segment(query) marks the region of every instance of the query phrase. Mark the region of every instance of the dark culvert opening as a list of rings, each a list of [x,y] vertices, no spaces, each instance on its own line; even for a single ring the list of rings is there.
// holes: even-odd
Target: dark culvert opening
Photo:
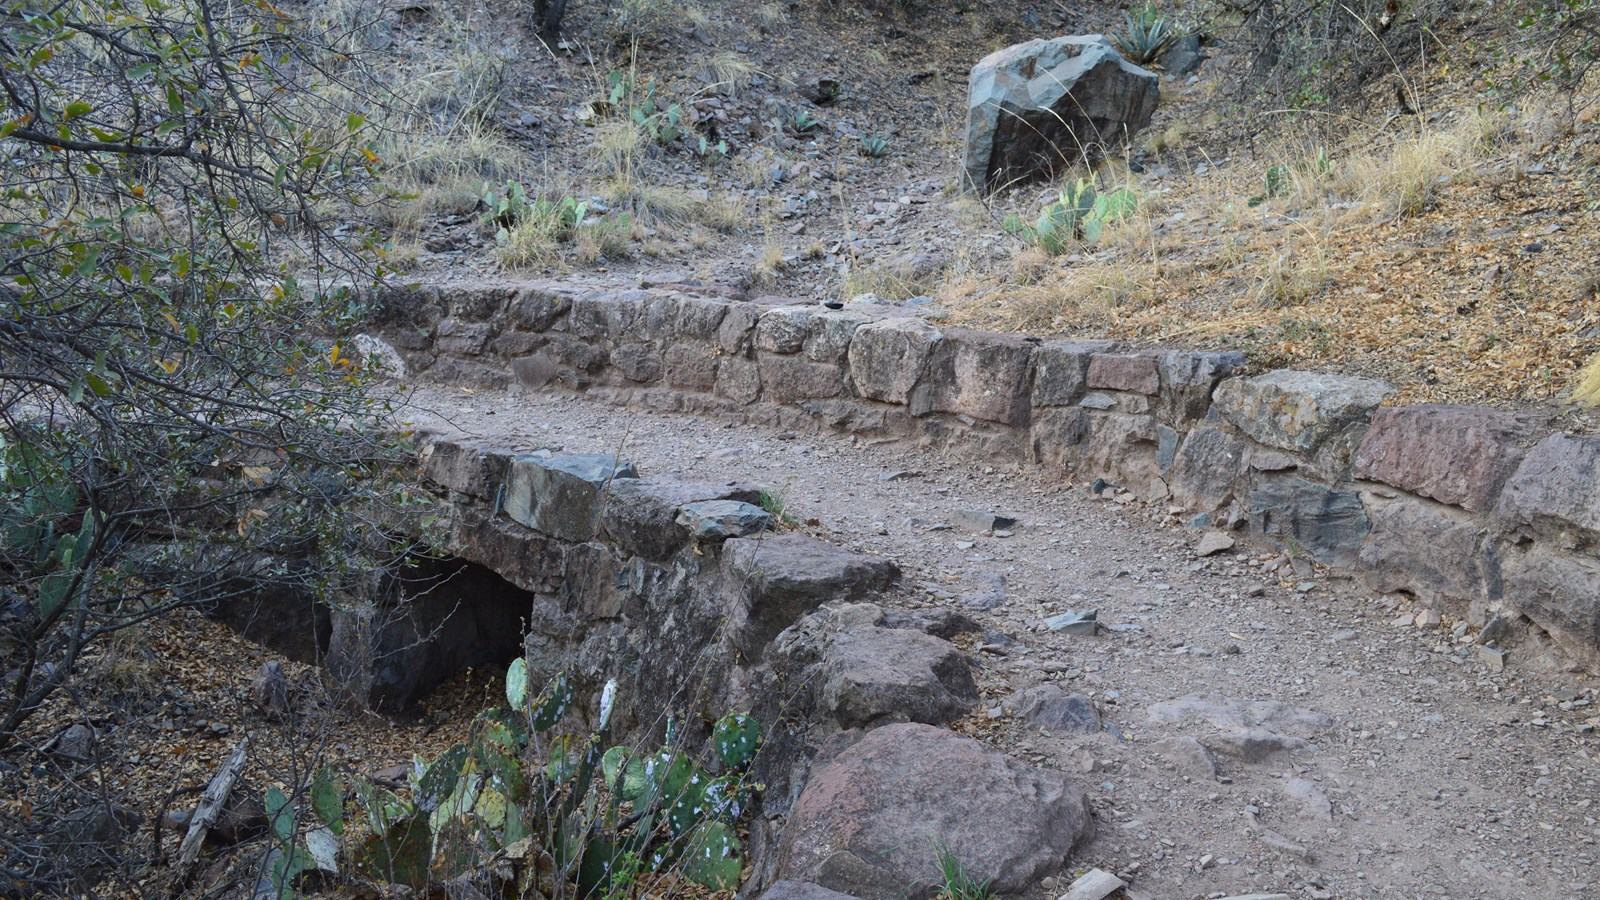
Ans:
[[[379,573],[373,600],[334,612],[326,666],[341,683],[370,708],[389,713],[402,711],[446,679],[470,667],[503,666],[522,652],[523,627],[536,595],[515,586],[489,568],[457,558],[411,556]]]

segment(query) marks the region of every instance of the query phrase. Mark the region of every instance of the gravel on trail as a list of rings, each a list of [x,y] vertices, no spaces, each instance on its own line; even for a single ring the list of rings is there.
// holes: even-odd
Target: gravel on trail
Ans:
[[[1600,897],[1600,719],[1594,678],[1494,667],[1456,618],[1379,595],[1275,551],[1245,545],[1196,554],[1204,535],[1184,529],[1175,510],[1006,464],[957,461],[916,447],[835,434],[802,434],[601,404],[573,395],[512,394],[423,386],[401,413],[420,429],[477,435],[507,449],[616,453],[648,473],[752,481],[775,493],[801,528],[854,549],[893,558],[906,574],[890,605],[957,608],[979,620],[986,633],[963,644],[977,662],[984,703],[955,727],[1032,764],[1064,769],[1090,793],[1099,832],[1046,894],[1062,895],[1075,874],[1097,867],[1124,878],[1140,898],[1204,898],[1269,891],[1307,898],[1388,897]],[[1052,733],[1029,722],[1013,694],[1048,682],[1093,699],[1105,724],[1098,733]],[[1044,619],[1092,610],[1098,626],[1050,629]]]

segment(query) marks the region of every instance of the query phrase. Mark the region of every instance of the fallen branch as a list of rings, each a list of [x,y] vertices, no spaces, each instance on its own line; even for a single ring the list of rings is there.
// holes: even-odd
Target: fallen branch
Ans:
[[[180,846],[176,871],[175,887],[180,890],[187,880],[189,871],[198,857],[204,839],[221,814],[225,803],[244,767],[249,740],[248,735],[240,740],[209,783],[189,824],[188,830]]]

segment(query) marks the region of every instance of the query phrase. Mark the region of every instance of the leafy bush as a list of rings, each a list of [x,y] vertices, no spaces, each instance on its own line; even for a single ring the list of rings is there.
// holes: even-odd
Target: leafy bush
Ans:
[[[354,529],[348,514],[400,457],[376,438],[386,415],[362,386],[361,364],[323,336],[345,333],[364,313],[357,292],[377,279],[364,234],[328,221],[368,197],[380,163],[376,138],[343,89],[353,58],[308,37],[270,6],[201,0],[139,4],[137,16],[117,5],[6,3],[0,59],[9,95],[0,140],[6,178],[0,217],[0,399],[0,567],[7,581],[0,623],[0,750],[7,748],[26,719],[85,670],[81,662],[106,638],[182,605],[226,602],[280,573],[239,567],[263,546],[316,548],[312,590],[330,580]],[[199,522],[210,522],[206,542],[185,543]]]
[[[1080,242],[1090,244],[1098,243],[1106,225],[1125,219],[1137,209],[1138,197],[1127,187],[1104,193],[1097,191],[1094,179],[1077,180],[1063,189],[1057,200],[1046,206],[1035,224],[1029,225],[1016,215],[1008,216],[1003,226],[1008,233],[1019,235],[1027,244],[1039,247],[1051,255],[1060,255]]]
[[[644,872],[674,872],[711,890],[736,890],[743,867],[738,828],[759,788],[748,775],[762,744],[762,728],[748,714],[729,714],[715,724],[709,740],[721,774],[715,777],[680,749],[675,727],[669,719],[665,743],[652,753],[609,744],[616,685],[608,682],[600,698],[596,729],[586,737],[551,735],[575,705],[576,692],[571,678],[558,673],[536,694],[529,690],[527,665],[519,659],[507,670],[506,708],[487,711],[474,722],[470,741],[455,745],[431,762],[416,757],[408,777],[408,798],[372,782],[357,781],[353,791],[367,829],[345,849],[357,872],[371,880],[421,888],[455,879],[495,881],[522,897],[538,887],[555,897],[566,893],[560,885],[572,885],[579,897],[623,897]],[[311,811],[320,822],[297,840],[293,806],[280,789],[270,788],[266,803],[279,865],[273,869],[274,884],[287,893],[296,875],[340,854],[327,851],[330,839],[347,834],[341,793],[329,773],[320,773],[309,791]]]
[[[1124,13],[1125,32],[1112,38],[1114,43],[1124,56],[1133,62],[1142,65],[1152,62],[1180,36],[1166,17],[1162,16],[1152,3],[1146,3],[1137,7],[1131,8]]]

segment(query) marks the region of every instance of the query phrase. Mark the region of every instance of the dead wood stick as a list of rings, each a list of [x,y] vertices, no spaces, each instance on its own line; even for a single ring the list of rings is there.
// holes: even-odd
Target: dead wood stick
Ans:
[[[249,740],[247,735],[239,741],[209,783],[189,824],[188,830],[180,846],[176,872],[176,883],[181,886],[187,879],[189,871],[198,857],[204,839],[212,826],[220,816],[225,803],[245,765]]]

